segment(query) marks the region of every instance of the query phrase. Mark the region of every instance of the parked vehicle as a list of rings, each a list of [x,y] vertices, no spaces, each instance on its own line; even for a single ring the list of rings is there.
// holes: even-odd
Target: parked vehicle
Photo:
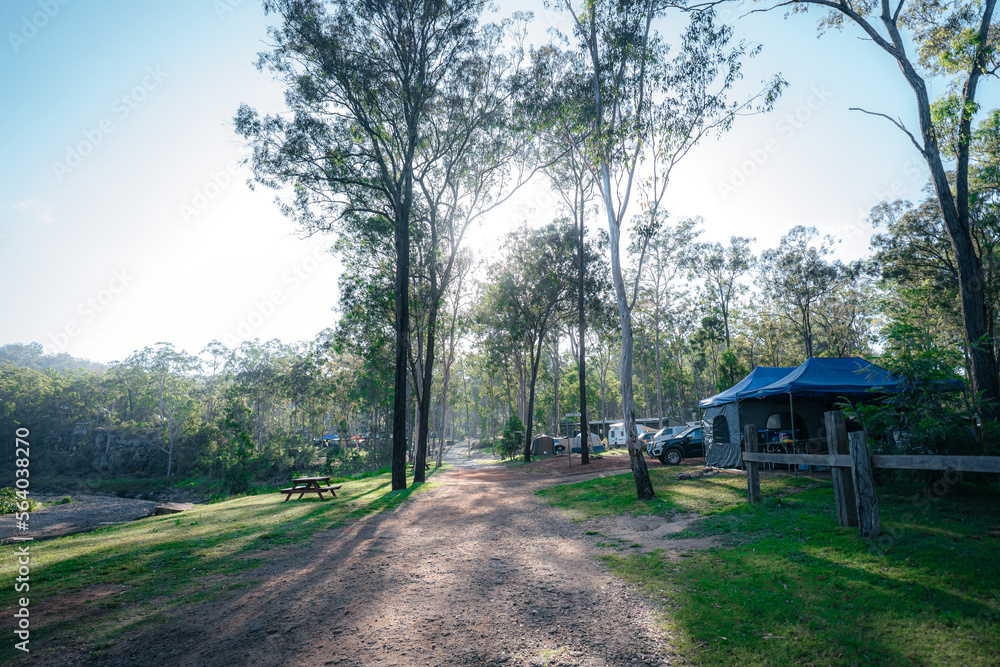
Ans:
[[[703,438],[701,424],[690,426],[675,436],[653,441],[647,446],[647,453],[651,456],[660,460],[662,464],[676,465],[686,458],[694,458],[704,456]]]
[[[618,423],[611,424],[609,429],[607,438],[609,447],[625,446],[627,442],[625,428],[623,421]]]
[[[608,447],[626,446],[627,442],[627,436],[625,426],[623,422],[619,422],[611,425],[608,431]],[[645,426],[637,425],[637,435],[639,446],[643,448],[655,432]]]
[[[656,432],[650,442],[667,440],[679,434],[689,428],[690,428],[690,425],[685,425],[681,426],[671,426],[663,428]]]

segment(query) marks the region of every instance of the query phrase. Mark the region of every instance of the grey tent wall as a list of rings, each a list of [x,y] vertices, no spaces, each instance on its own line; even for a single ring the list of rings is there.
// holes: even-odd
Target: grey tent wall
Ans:
[[[705,445],[707,465],[725,468],[732,468],[740,465],[741,459],[741,448],[739,430],[739,415],[737,409],[737,403],[733,402],[711,407],[706,409],[703,418],[703,434]],[[729,432],[728,442],[717,442],[714,431],[714,421],[719,415],[726,418]]]

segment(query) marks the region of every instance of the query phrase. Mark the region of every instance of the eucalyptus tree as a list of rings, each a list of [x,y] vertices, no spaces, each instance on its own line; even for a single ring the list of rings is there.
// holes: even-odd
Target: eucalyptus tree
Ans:
[[[452,370],[458,350],[458,344],[465,334],[468,326],[468,294],[464,287],[474,266],[473,257],[466,251],[459,258],[455,267],[455,289],[446,302],[447,318],[444,329],[443,370],[441,396],[439,407],[441,414],[438,425],[437,467],[441,467],[445,437],[447,399]]]
[[[819,233],[815,227],[805,227],[800,225],[792,228],[782,239],[778,247],[764,251],[761,256],[759,274],[762,286],[766,287],[777,309],[776,314],[788,320],[799,334],[806,359],[814,356],[815,328],[815,313],[825,298],[840,287],[849,277],[841,261],[830,262],[826,259],[836,242],[830,235],[821,238],[819,244],[813,243]]]
[[[982,82],[1000,75],[1000,26],[996,14],[996,0],[978,0],[946,3],[935,0],[859,2],[855,0],[783,0],[770,7],[792,7],[794,11],[806,11],[812,6],[822,7],[828,12],[819,24],[821,30],[853,24],[859,27],[867,38],[896,62],[902,75],[914,94],[919,130],[913,132],[901,121],[879,111],[855,109],[887,120],[903,132],[928,164],[943,222],[953,250],[965,342],[970,352],[972,392],[985,400],[985,415],[992,420],[1000,417],[1000,382],[995,341],[984,291],[983,267],[979,258],[970,220],[970,187],[969,172],[975,116],[982,110],[978,99]],[[927,79],[945,93],[932,101]],[[947,163],[954,163],[954,179],[949,179]]]
[[[660,428],[664,427],[662,416],[664,410],[661,341],[664,320],[679,307],[684,307],[684,297],[687,293],[686,280],[686,271],[697,249],[694,245],[695,240],[701,233],[700,226],[702,222],[700,218],[686,218],[673,225],[666,225],[660,228],[648,242],[646,252],[648,256],[646,272],[638,277],[641,291],[645,301],[652,304],[650,316],[653,336],[656,376],[657,408]],[[636,253],[639,249],[634,242],[631,248]]]
[[[667,336],[667,345],[671,361],[674,389],[678,413],[683,412],[685,406],[691,403],[690,394],[687,390],[687,379],[685,373],[685,369],[689,360],[690,340],[698,324],[698,308],[690,293],[684,293],[679,295],[672,308],[665,316],[665,329]]]
[[[418,147],[432,134],[431,109],[444,81],[457,75],[476,44],[477,21],[485,3],[480,0],[341,0],[328,6],[317,0],[264,0],[265,11],[280,14],[283,24],[269,30],[274,50],[260,55],[257,68],[270,70],[283,78],[290,117],[275,115],[263,117],[247,105],[240,106],[235,127],[253,146],[252,166],[255,179],[266,186],[292,188],[293,200],[281,203],[282,211],[295,218],[307,233],[331,231],[345,215],[385,220],[393,230],[395,257],[395,354],[392,489],[405,489],[406,415],[406,382],[409,318],[410,223],[414,204]]]
[[[227,371],[233,379],[228,391],[229,402],[240,401],[247,407],[246,413],[241,409],[236,412],[247,417],[242,424],[251,435],[255,453],[260,454],[264,449],[265,438],[270,429],[272,420],[284,392],[281,360],[286,350],[278,339],[262,342],[255,338],[253,341],[245,341],[237,348],[233,350],[227,365]]]
[[[545,152],[556,160],[545,170],[552,188],[559,196],[562,207],[569,215],[578,231],[577,258],[577,336],[572,342],[578,362],[580,433],[589,433],[589,415],[586,397],[586,279],[584,267],[586,219],[595,197],[594,175],[586,150],[586,143],[593,128],[593,100],[589,93],[590,82],[586,69],[586,62],[581,53],[547,45],[532,52],[532,65],[521,103],[523,111],[533,119]],[[555,381],[556,427],[558,431],[558,374]],[[582,463],[589,464],[589,449],[582,446]],[[558,343],[555,362],[558,367]]]
[[[699,244],[694,250],[692,258],[695,272],[704,280],[705,298],[713,307],[717,308],[723,321],[726,346],[728,350],[732,345],[732,338],[730,322],[733,303],[749,289],[739,281],[742,277],[751,271],[756,261],[749,246],[757,239],[733,235],[727,247],[718,242]]]
[[[630,297],[623,278],[620,243],[636,179],[647,183],[643,214],[636,217],[639,239],[649,239],[663,222],[662,204],[673,169],[704,136],[728,129],[738,113],[769,109],[784,83],[777,77],[759,93],[738,103],[726,98],[740,75],[742,59],[759,51],[742,43],[730,48],[731,28],[715,26],[713,9],[694,11],[683,35],[677,57],[667,60],[668,46],[652,25],[663,16],[671,5],[660,0],[627,0],[615,2],[586,2],[578,9],[571,0],[559,1],[574,20],[574,35],[587,60],[594,105],[594,122],[588,150],[609,226],[612,272],[622,329],[622,398],[630,460],[639,499],[655,497],[641,449],[637,448],[632,382],[633,335],[631,317],[637,282]],[[641,275],[646,242],[641,240],[637,275]]]
[[[520,93],[524,30],[528,15],[516,14],[513,19],[481,27],[469,41],[469,51],[453,75],[442,80],[430,109],[431,124],[425,141],[418,147],[416,185],[422,197],[419,220],[423,243],[420,276],[426,292],[423,299],[422,335],[418,341],[419,353],[410,356],[419,412],[414,482],[423,482],[429,425],[431,418],[430,405],[436,355],[439,309],[458,274],[462,245],[470,228],[511,198],[545,163],[537,153],[534,134],[514,108]]]
[[[880,319],[879,304],[882,295],[877,287],[874,273],[864,262],[856,261],[843,266],[844,279],[839,287],[828,295],[816,312],[816,318],[820,324],[822,337],[820,343],[822,351],[835,357],[868,356],[872,352]]]
[[[481,316],[493,331],[504,331],[528,353],[529,371],[525,427],[524,460],[530,462],[536,382],[546,339],[552,332],[558,318],[570,305],[575,292],[574,265],[575,228],[568,224],[551,223],[538,229],[523,227],[509,234],[505,240],[503,258],[489,267],[489,284],[486,289],[486,297],[481,303]]]
[[[962,332],[962,312],[954,307],[960,303],[960,276],[953,246],[948,239],[938,200],[930,184],[924,199],[916,205],[901,201],[883,202],[874,207],[869,218],[877,232],[871,239],[875,265],[880,267],[882,280],[886,286],[899,287],[910,293],[918,292]],[[991,337],[1000,355],[1000,339],[996,335],[1000,312],[1000,109],[982,121],[973,136],[971,153],[974,159],[970,165],[969,223],[983,275],[984,304]]]
[[[182,351],[176,351],[170,343],[158,343],[155,348],[146,348],[142,353],[148,364],[148,372],[154,387],[160,418],[166,422],[166,443],[159,448],[167,455],[167,465],[166,476],[170,478],[173,468],[175,445],[195,407],[192,397],[194,385],[192,376],[199,367],[199,359]]]

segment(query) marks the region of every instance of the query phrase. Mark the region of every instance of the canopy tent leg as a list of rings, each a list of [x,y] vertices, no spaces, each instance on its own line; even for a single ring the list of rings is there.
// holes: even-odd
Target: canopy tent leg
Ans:
[[[795,454],[795,428],[794,411],[793,396],[791,391],[789,391],[790,420],[791,438],[791,445],[792,453]],[[798,465],[792,464],[793,475],[797,475],[798,471]]]

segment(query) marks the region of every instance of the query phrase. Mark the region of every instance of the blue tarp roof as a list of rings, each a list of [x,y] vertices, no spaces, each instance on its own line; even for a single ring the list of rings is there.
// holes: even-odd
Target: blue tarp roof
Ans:
[[[795,369],[791,367],[764,367],[758,366],[743,379],[732,387],[711,397],[699,401],[699,405],[702,409],[734,402],[738,398],[737,393],[745,391],[751,391],[767,385],[787,375]]]
[[[808,358],[804,363],[776,381],[761,387],[737,392],[736,399],[761,398],[790,393],[796,396],[808,397],[862,395],[874,392],[890,393],[902,390],[905,382],[887,371],[863,359],[855,358]]]

